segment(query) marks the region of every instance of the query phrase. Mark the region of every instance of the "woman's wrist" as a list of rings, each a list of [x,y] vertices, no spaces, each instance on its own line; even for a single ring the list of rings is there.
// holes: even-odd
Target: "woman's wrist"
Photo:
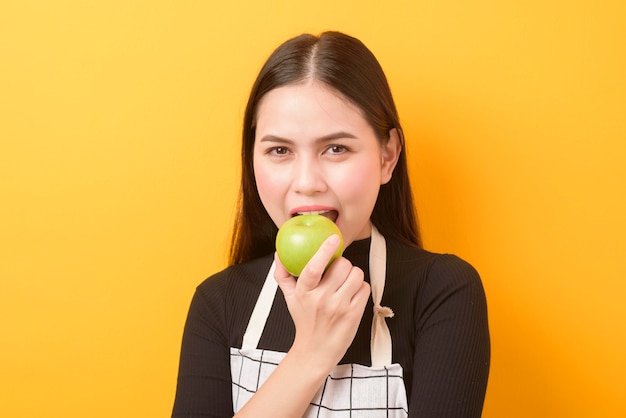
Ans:
[[[247,417],[262,418],[267,417],[276,418],[302,416],[329,374],[328,361],[324,362],[312,356],[310,350],[301,350],[295,349],[288,352],[276,369],[243,408],[237,413],[236,417]]]

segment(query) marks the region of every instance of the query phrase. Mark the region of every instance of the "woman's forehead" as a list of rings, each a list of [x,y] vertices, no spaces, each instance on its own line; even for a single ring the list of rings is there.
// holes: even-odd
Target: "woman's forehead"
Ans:
[[[372,130],[359,108],[332,91],[311,86],[291,86],[273,90],[267,94],[258,110],[256,125],[256,138],[270,135],[292,140],[301,139],[308,139],[312,140],[342,132],[346,133],[353,137],[361,137],[370,134]]]

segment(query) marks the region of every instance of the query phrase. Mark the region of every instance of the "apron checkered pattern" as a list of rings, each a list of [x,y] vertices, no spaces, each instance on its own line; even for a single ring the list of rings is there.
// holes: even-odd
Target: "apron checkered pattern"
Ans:
[[[386,255],[386,247],[385,240],[372,225],[372,237],[370,251],[370,281],[374,303],[374,316],[371,341],[372,367],[355,364],[338,365],[331,372],[311,402],[304,415],[305,418],[320,417],[337,418],[341,417],[360,418],[404,418],[408,416],[408,406],[401,365],[391,363],[391,337],[384,318],[393,316],[393,312],[388,308],[380,306],[385,283]],[[231,348],[231,370],[234,412],[239,411],[271,374],[287,353],[256,349],[277,289],[277,284],[273,277],[275,265],[271,266],[243,338],[242,348]]]

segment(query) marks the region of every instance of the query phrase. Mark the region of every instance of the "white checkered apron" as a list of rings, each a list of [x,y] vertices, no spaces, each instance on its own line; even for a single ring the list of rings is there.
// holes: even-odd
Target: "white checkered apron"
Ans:
[[[303,417],[309,418],[318,417],[337,418],[341,417],[362,418],[404,418],[408,416],[408,405],[403,378],[403,370],[399,364],[392,364],[392,341],[384,318],[394,316],[390,308],[380,306],[385,283],[386,259],[386,243],[382,236],[372,225],[372,235],[370,251],[370,281],[374,306],[374,319],[372,325],[371,345],[372,367],[355,364],[338,365],[331,372],[311,402]],[[244,335],[242,348],[230,348],[233,401],[234,413],[238,412],[272,373],[287,353],[257,349],[258,343],[270,311],[278,285],[273,277],[275,265],[271,266]]]

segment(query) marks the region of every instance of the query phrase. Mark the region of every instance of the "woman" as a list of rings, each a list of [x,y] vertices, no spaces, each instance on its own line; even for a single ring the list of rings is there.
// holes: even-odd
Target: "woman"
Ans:
[[[256,417],[342,416],[480,417],[489,373],[490,347],[485,297],[480,278],[470,265],[454,256],[430,253],[421,248],[408,174],[403,134],[386,77],[373,54],[359,40],[338,32],[325,32],[319,36],[301,35],[279,46],[262,68],[253,87],[244,118],[240,204],[231,246],[231,266],[201,283],[194,296],[183,336],[180,368],[173,416]],[[324,269],[339,244],[336,235],[327,239],[296,281],[273,254],[277,228],[292,216],[319,212],[332,219],[342,232],[346,248],[343,256]]]

